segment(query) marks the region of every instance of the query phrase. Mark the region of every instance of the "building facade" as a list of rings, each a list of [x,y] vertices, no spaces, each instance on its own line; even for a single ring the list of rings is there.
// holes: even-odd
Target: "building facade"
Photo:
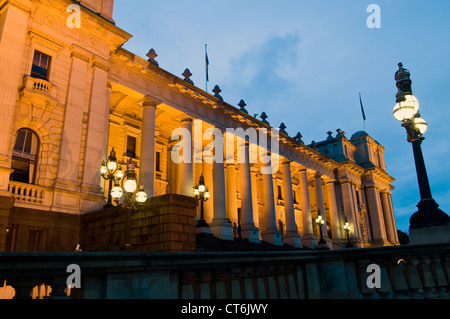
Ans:
[[[316,248],[321,233],[329,248],[338,249],[350,243],[355,247],[397,245],[398,241],[391,196],[393,178],[386,172],[382,146],[364,132],[357,132],[349,140],[340,129],[335,136],[330,132],[324,141],[305,145],[298,134],[294,139],[284,132],[284,127],[274,130],[262,114],[260,119],[247,114],[243,102],[236,107],[222,100],[218,86],[211,95],[195,86],[187,69],[180,78],[159,67],[154,50],[150,50],[146,60],[121,47],[132,36],[118,27],[112,17],[113,0],[51,1],[2,0],[0,8],[0,75],[2,112],[0,118],[0,251],[73,251],[83,236],[83,218],[103,210],[110,189],[98,170],[113,148],[120,163],[132,159],[136,164],[139,180],[151,200],[172,194],[192,198],[198,179],[202,175],[212,197],[204,204],[204,217],[215,237],[229,241],[234,241],[232,225],[241,224],[242,237],[253,243],[267,242],[277,246],[285,244],[298,248]],[[190,159],[178,163],[172,158],[188,135],[174,139],[174,131],[189,132],[189,151],[184,147],[182,154]],[[267,132],[268,139],[277,143],[255,144],[250,132]],[[248,133],[235,139],[229,129]],[[324,220],[321,231],[315,221],[319,214]],[[265,168],[277,166],[271,173],[263,173]],[[346,222],[351,227],[348,234],[344,228]],[[196,208],[198,219],[201,208]]]

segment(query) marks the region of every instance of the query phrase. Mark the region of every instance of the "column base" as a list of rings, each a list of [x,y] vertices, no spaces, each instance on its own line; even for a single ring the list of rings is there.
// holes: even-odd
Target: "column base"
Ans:
[[[250,243],[260,243],[259,233],[259,229],[253,225],[242,225],[241,234],[242,234],[242,238],[247,239],[248,239]]]
[[[304,234],[302,237],[302,242],[303,246],[311,249],[315,249],[317,247],[318,241],[314,234]]]
[[[232,232],[232,224],[227,220],[220,220],[214,219],[212,223],[209,225],[211,231],[214,236],[223,240],[226,240],[233,241],[234,239]]]
[[[262,232],[261,231],[262,240],[271,244],[278,246],[283,246],[282,236],[281,232],[278,229],[274,228],[276,229],[267,229]]]
[[[303,248],[302,239],[300,235],[298,233],[294,232],[287,232],[283,237],[283,242],[288,245],[292,246],[296,248]]]

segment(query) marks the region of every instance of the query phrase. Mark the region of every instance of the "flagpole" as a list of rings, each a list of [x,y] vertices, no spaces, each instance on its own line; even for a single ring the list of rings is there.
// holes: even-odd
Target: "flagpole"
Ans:
[[[361,109],[363,120],[364,130],[366,133],[366,118],[363,105],[360,91],[359,93],[359,96]]]
[[[206,88],[205,91],[208,92],[208,63],[207,48],[207,44],[205,44],[205,70],[206,82],[205,80],[206,86],[205,84]]]

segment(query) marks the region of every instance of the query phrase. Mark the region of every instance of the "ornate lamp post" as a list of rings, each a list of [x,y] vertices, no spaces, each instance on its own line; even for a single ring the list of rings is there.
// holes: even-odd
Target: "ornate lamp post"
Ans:
[[[131,213],[137,206],[141,206],[145,203],[147,199],[147,195],[144,190],[142,186],[138,189],[137,175],[135,171],[135,163],[130,159],[126,165],[127,169],[121,176],[119,179],[116,173],[115,186],[111,189],[110,194],[118,206],[121,206],[126,209],[126,217],[125,240],[125,250],[128,250],[131,246],[130,240],[131,230]],[[124,202],[120,205],[120,200],[125,192],[125,198]]]
[[[321,215],[320,211],[319,210],[318,216],[315,220],[316,224],[318,225],[320,233],[320,239],[318,243],[318,249],[328,249],[327,243],[326,242],[323,237],[322,226],[326,223]]]
[[[346,231],[347,241],[347,245],[344,247],[348,248],[352,248],[353,246],[350,242],[349,234],[351,230],[351,227],[348,221],[346,220],[345,219],[344,227],[345,233]]]
[[[412,145],[421,199],[417,206],[419,210],[410,217],[410,230],[424,227],[446,225],[450,225],[450,219],[448,215],[439,208],[439,206],[432,197],[431,191],[421,148],[422,141],[425,139],[423,136],[427,130],[427,123],[420,117],[419,110],[419,103],[416,98],[412,95],[410,73],[407,69],[403,68],[403,63],[398,63],[399,69],[395,74],[396,85],[398,89],[396,96],[396,104],[393,111],[394,117],[401,122],[407,133],[407,139]]]
[[[204,178],[202,174],[201,174],[198,185],[194,187],[194,195],[196,199],[200,201],[201,207],[201,214],[200,219],[197,223],[196,227],[204,227],[209,228],[209,226],[206,222],[204,218],[204,210],[203,203],[209,199],[210,198],[210,194],[208,190],[205,186]]]
[[[113,147],[108,157],[107,161],[103,160],[101,166],[100,171],[102,178],[109,182],[108,194],[107,203],[104,207],[109,207],[113,206],[112,202],[111,191],[113,187],[113,182],[116,178],[120,180],[123,176],[122,166],[117,164],[117,159],[115,151]]]

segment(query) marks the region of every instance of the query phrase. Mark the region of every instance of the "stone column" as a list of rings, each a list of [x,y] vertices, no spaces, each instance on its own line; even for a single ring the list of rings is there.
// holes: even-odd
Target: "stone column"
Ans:
[[[380,195],[378,189],[374,186],[367,186],[368,198],[368,205],[371,222],[374,245],[387,245],[386,230],[382,208],[380,201]]]
[[[234,225],[234,223],[238,224],[238,214],[237,201],[237,197],[236,176],[237,178],[236,169],[236,165],[233,163],[227,163],[226,166],[226,204],[227,216]]]
[[[178,164],[175,163],[172,159],[172,150],[175,144],[174,143],[170,144],[170,142],[167,148],[167,178],[168,182],[167,193],[170,194],[176,194],[177,192],[177,182]]]
[[[92,63],[93,71],[92,91],[91,92],[89,112],[84,161],[82,187],[88,192],[94,192],[98,196],[104,197],[100,187],[100,179],[99,166],[106,152],[108,135],[110,98],[110,89],[107,80],[109,67],[107,61],[95,56],[94,62]]]
[[[328,181],[326,184],[328,196],[330,219],[333,243],[337,244],[338,248],[343,237],[341,232],[343,227],[343,221],[340,220],[337,205],[335,189],[334,181]]]
[[[343,200],[344,214],[351,227],[351,231],[349,234],[350,239],[356,240],[358,242],[353,245],[359,245],[358,238],[359,230],[359,226],[356,220],[356,215],[351,182],[349,181],[341,181],[341,187]]]
[[[381,201],[384,219],[386,230],[387,238],[391,244],[396,244],[397,242],[396,237],[396,230],[395,223],[393,219],[393,214],[391,214],[391,212],[389,202],[389,197],[387,192],[381,192]]]
[[[179,194],[187,196],[193,197],[193,189],[194,185],[193,178],[193,172],[192,149],[192,119],[188,118],[189,119],[184,119],[181,123],[181,127],[187,129],[190,134],[190,140],[189,144],[190,146],[190,150],[183,150],[183,152],[190,151],[190,158],[189,156],[190,161],[184,162],[184,161],[178,164],[179,168],[178,181],[179,181],[178,190]]]
[[[281,232],[277,229],[275,207],[274,193],[273,178],[273,174],[262,174],[263,185],[264,193],[263,192],[264,200],[264,215],[265,229],[261,234],[263,240],[270,243],[276,245],[281,246],[283,245]],[[267,166],[270,167],[272,162],[268,161]]]
[[[306,168],[304,168],[299,171],[299,176],[300,190],[301,200],[300,204],[301,204],[303,224],[302,244],[310,248],[315,248],[317,245],[317,239],[314,235],[313,230],[311,213],[309,193],[308,187],[307,172]]]
[[[14,138],[14,132],[12,132],[14,113],[21,76],[23,76],[24,54],[25,43],[27,42],[27,31],[29,15],[34,5],[31,1],[23,2],[21,6],[16,6],[9,1],[3,3],[0,27],[0,67],[2,74],[0,78],[1,95],[0,100],[1,109],[0,124],[0,196],[5,196],[9,197],[8,187],[11,170],[11,163],[10,152]]]
[[[244,147],[245,153],[244,162],[239,164],[241,180],[241,216],[242,222],[241,226],[243,239],[245,238],[254,243],[259,243],[259,230],[255,226],[253,222],[253,209],[252,196],[251,177],[249,157],[249,142],[242,139],[237,143],[240,143],[239,147]]]
[[[88,66],[92,53],[74,44],[71,48],[71,61],[70,74],[64,114],[64,122],[61,134],[58,167],[52,206],[49,210],[74,214],[79,214],[83,208],[80,196],[82,176],[79,176],[80,170],[82,133],[83,129],[83,112],[85,108],[86,97],[89,93],[87,89],[86,80],[88,76]],[[100,142],[104,142],[102,138]]]
[[[200,172],[203,176],[205,181],[205,185],[208,190],[210,194],[209,200],[203,203],[204,209],[204,218],[209,225],[212,221],[214,216],[214,210],[215,192],[214,194],[215,184],[213,178],[213,166],[212,161],[213,159],[211,153],[206,152],[206,148],[203,156],[203,160],[201,164],[201,172]],[[198,182],[198,179],[194,181],[195,186]]]
[[[139,182],[143,187],[149,198],[154,197],[155,165],[155,116],[157,103],[149,97],[145,97],[142,103],[143,109],[143,117],[141,138],[140,157]]]
[[[391,192],[388,192],[388,196],[389,200],[388,199],[390,211],[392,220],[393,220],[393,224],[395,237],[396,241],[394,242],[398,245],[400,244],[399,242],[397,230],[395,218],[393,206]]]
[[[322,227],[322,231],[324,239],[328,239],[327,223],[325,207],[323,194],[322,183],[322,179],[320,174],[316,174],[314,178],[315,184],[315,194],[318,211],[320,211],[321,215],[323,218],[325,222],[323,226]]]
[[[220,161],[216,161],[212,164],[213,182],[213,195],[212,193],[214,217],[213,221],[210,225],[210,228],[213,234],[217,237],[224,240],[233,240],[234,238],[232,232],[232,224],[228,221],[227,216],[226,190],[225,185],[225,173],[224,160]],[[216,144],[216,147],[223,147],[223,139]]]
[[[290,161],[284,161],[281,166],[283,178],[283,187],[282,189],[284,201],[285,211],[286,227],[286,231],[283,237],[283,242],[293,247],[302,248],[301,238],[298,232],[296,225],[294,204],[293,197],[292,182],[290,165]]]
[[[260,224],[259,216],[258,197],[258,181],[259,167],[255,164],[251,164],[251,175],[252,195],[252,199],[253,217],[253,221],[255,226],[259,228],[260,228],[259,224]]]

